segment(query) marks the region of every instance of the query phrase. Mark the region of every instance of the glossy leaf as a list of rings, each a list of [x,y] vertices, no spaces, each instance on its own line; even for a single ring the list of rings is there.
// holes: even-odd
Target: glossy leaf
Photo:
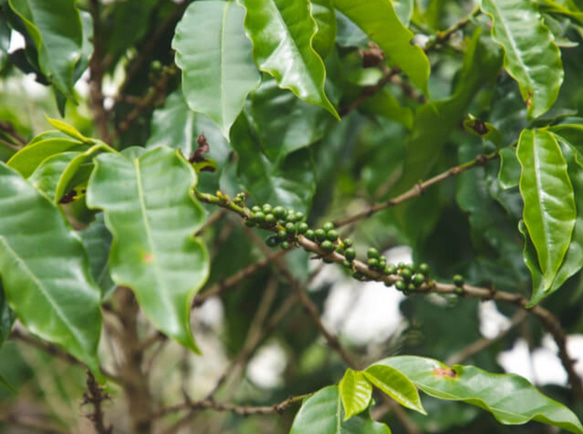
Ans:
[[[233,1],[227,2],[211,2],[195,2],[189,6],[178,26],[171,46],[177,51],[176,62],[182,71],[182,89],[188,105],[193,111],[206,114],[220,127],[225,137],[228,137],[230,128],[243,107],[245,99],[250,91],[258,86],[261,78],[251,56],[251,43],[245,36],[243,26],[245,11]]]
[[[338,386],[345,415],[343,420],[345,421],[349,419],[353,416],[362,412],[368,408],[370,404],[372,395],[372,385],[366,378],[363,372],[353,370],[348,368]]]
[[[89,145],[93,144],[93,140],[86,137],[77,130],[77,129],[63,121],[57,119],[47,118],[48,122],[57,130],[70,137],[81,142]]]
[[[544,25],[536,3],[526,0],[482,0],[481,7],[483,11],[489,15],[492,20],[492,38],[504,48],[504,66],[506,70],[519,84],[521,95],[527,107],[529,118],[535,118],[546,112],[553,104],[557,98],[564,74],[559,50],[549,29]]]
[[[90,207],[104,209],[106,226],[113,236],[109,262],[112,279],[116,284],[126,286],[134,290],[137,299],[144,312],[157,328],[189,349],[198,351],[193,339],[189,318],[192,299],[208,277],[209,259],[205,248],[192,234],[204,223],[204,211],[191,195],[197,180],[194,170],[178,152],[166,147],[158,147],[146,152],[141,148],[129,148],[122,154],[101,154],[95,160],[95,169],[90,179],[87,192],[87,202]]]
[[[0,217],[0,266],[7,301],[25,327],[40,338],[61,345],[74,356],[85,363],[94,371],[98,370],[97,349],[101,328],[100,296],[99,291],[89,272],[89,262],[78,235],[66,222],[57,206],[23,179],[16,171],[0,162],[0,205],[3,211]]]
[[[109,269],[108,258],[112,240],[112,236],[105,226],[103,213],[98,213],[94,222],[91,223],[88,228],[84,229],[80,233],[83,243],[88,254],[91,268],[91,273],[95,281],[101,289],[102,300],[106,300],[113,292],[116,286],[111,277]]]
[[[56,196],[57,188],[62,175],[68,165],[81,153],[75,152],[65,152],[53,155],[45,159],[27,180],[37,189],[45,193],[52,202],[57,203],[62,196]]]
[[[545,396],[524,378],[513,374],[493,374],[472,366],[453,365],[451,368],[436,360],[413,356],[401,356],[384,359],[376,364],[390,366],[402,372],[424,392],[431,396],[441,399],[466,402],[488,411],[501,423],[508,425],[523,424],[532,420],[560,427],[575,433],[583,433],[583,427],[575,415],[563,405]]]
[[[332,0],[311,0],[311,14],[317,25],[317,32],[312,41],[313,48],[319,55],[322,59],[326,58],[334,46],[337,29],[337,24],[335,12],[332,2]]]
[[[23,177],[28,178],[45,159],[54,155],[69,151],[77,151],[82,152],[89,148],[88,146],[78,141],[72,139],[57,137],[53,137],[37,141],[32,141],[13,156],[7,163],[8,166],[18,171]]]
[[[389,366],[373,365],[364,370],[364,375],[371,383],[403,406],[417,411],[423,414],[426,414],[421,403],[418,392],[414,385],[407,377],[397,370]]]
[[[520,137],[517,149],[517,156],[522,168],[520,183],[520,190],[524,203],[523,217],[530,236],[536,249],[540,267],[544,277],[544,290],[550,289],[569,245],[577,216],[572,185],[567,174],[567,165],[560,148],[554,137],[550,132],[538,130],[524,130]]]
[[[583,6],[579,7],[571,0],[556,1],[550,0],[541,0],[541,9],[548,13],[555,14],[568,17],[576,21],[580,24],[583,25]]]
[[[351,0],[334,0],[335,7],[356,24],[383,50],[392,64],[399,66],[410,79],[417,86],[426,94],[428,93],[427,83],[430,72],[430,66],[428,58],[420,47],[411,43],[414,37],[413,33],[402,24],[390,0],[373,0],[358,2]]]
[[[416,112],[413,130],[409,136],[407,147],[408,154],[403,171],[404,173],[394,189],[400,191],[410,188],[413,184],[426,177],[441,154],[443,147],[452,131],[466,115],[467,110],[475,95],[482,87],[493,83],[498,75],[501,65],[501,54],[496,45],[484,41],[480,39],[481,30],[477,30],[469,41],[465,56],[463,65],[454,93],[450,98],[421,106]]]
[[[583,125],[577,124],[561,124],[559,125],[552,126],[548,129],[562,138],[566,144],[570,147],[577,153],[579,157],[583,159]]]
[[[240,181],[246,190],[260,203],[274,203],[306,213],[310,208],[316,185],[315,173],[309,149],[302,149],[291,154],[284,159],[276,162],[271,162],[263,153],[256,138],[257,133],[246,117],[242,115],[233,126],[231,137],[231,144],[238,154],[237,172]]]
[[[81,19],[74,0],[52,0],[48,2],[44,0],[9,0],[10,7],[20,16],[38,51],[39,65],[43,73],[51,79],[60,92],[69,98],[74,99],[73,88],[73,75],[75,66],[81,55],[82,39],[82,26]]]
[[[309,103],[321,106],[339,119],[337,112],[324,91],[324,85],[326,73],[323,61],[314,49],[312,40],[317,31],[317,25],[311,14],[311,6],[309,0],[241,0],[247,11],[245,18],[245,29],[253,44],[253,55],[261,71],[267,72],[275,78],[280,87],[291,90],[297,97]]]
[[[500,150],[500,155],[501,163],[498,177],[498,181],[501,188],[506,190],[512,188],[517,187],[519,184],[521,168],[516,155],[516,148],[512,147],[506,147]]]
[[[289,434],[303,434],[307,433],[330,434],[390,434],[391,430],[384,424],[372,420],[368,414],[363,414],[352,417],[344,422],[342,405],[339,390],[337,386],[329,386],[320,390],[303,402],[302,406],[295,417]]]

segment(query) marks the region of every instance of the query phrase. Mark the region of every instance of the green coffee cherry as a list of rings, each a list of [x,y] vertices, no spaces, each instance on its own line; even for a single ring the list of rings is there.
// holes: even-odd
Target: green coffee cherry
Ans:
[[[369,258],[367,262],[369,268],[373,270],[378,269],[379,267],[379,260],[376,258]]]
[[[426,263],[421,263],[418,268],[418,271],[423,274],[428,275],[430,271],[430,268],[428,264]]]
[[[252,207],[251,210],[254,213],[260,212],[262,211],[260,207],[256,205]]]
[[[287,240],[288,236],[286,231],[284,230],[279,230],[277,233],[278,238],[282,241]]]
[[[342,263],[342,264],[345,268],[349,268],[349,270],[352,266],[352,263],[350,261],[346,260],[345,259]]]
[[[276,224],[276,220],[275,216],[271,213],[265,215],[265,223],[270,226],[272,226]]]
[[[407,286],[407,291],[412,292],[416,290],[416,286],[412,283],[409,283]]]
[[[338,232],[336,230],[332,229],[332,230],[327,231],[326,236],[327,239],[333,242],[337,240],[339,236]]]
[[[280,241],[280,239],[275,235],[271,235],[273,236],[269,236],[266,240],[266,244],[270,247],[274,247],[278,245]]]
[[[456,287],[463,287],[464,283],[464,277],[458,274],[454,276],[453,277],[453,282]]]
[[[259,224],[264,224],[265,222],[265,215],[263,212],[259,211],[259,212],[254,213],[253,218],[254,222],[258,223]]]
[[[455,290],[455,294],[457,294],[459,296],[463,296],[465,292],[464,291],[463,287],[459,286],[460,287],[456,286]]]
[[[283,219],[286,215],[287,212],[286,211],[282,206],[275,206],[277,207],[273,208],[272,212],[277,219]]]
[[[288,236],[295,236],[297,233],[297,228],[296,224],[289,222],[285,224],[285,229]]]
[[[421,273],[417,273],[413,276],[412,281],[416,288],[417,287],[421,286],[425,281],[425,275]]]
[[[268,203],[262,205],[261,210],[266,214],[272,213],[272,206]]]
[[[294,214],[294,220],[295,222],[299,222],[303,220],[305,216],[303,215],[305,214],[299,211]]]
[[[409,281],[411,280],[413,274],[411,270],[407,268],[402,268],[404,269],[401,269],[399,274],[400,274],[403,279],[408,282]]]
[[[290,243],[287,241],[283,241],[280,245],[282,249],[287,250],[290,248]]]
[[[401,269],[405,268],[408,266],[403,262],[399,262],[397,265],[398,268]]]
[[[306,222],[302,222],[297,225],[298,233],[302,234],[306,234],[307,230],[308,232],[309,227]]]
[[[384,269],[384,273],[388,275],[391,275],[396,274],[398,270],[396,265],[394,264],[388,264]]]
[[[320,245],[321,249],[325,252],[327,253],[331,253],[333,252],[335,248],[334,244],[330,241],[328,240],[324,240]]]
[[[305,237],[311,240],[313,240],[315,239],[315,235],[313,230],[309,229],[305,232]]]
[[[315,239],[320,242],[325,240],[326,238],[326,232],[322,229],[317,229],[314,231]]]
[[[395,288],[400,291],[405,291],[407,288],[407,284],[402,280],[397,280],[395,283]]]
[[[354,248],[350,247],[345,250],[344,255],[346,259],[347,260],[351,262],[356,258],[356,252]]]
[[[364,278],[364,274],[361,272],[357,270],[358,271],[354,271],[354,273],[352,275],[353,278],[357,280],[362,280]]]
[[[324,230],[325,231],[327,232],[334,229],[335,228],[333,223],[331,222],[325,222],[322,227]]]
[[[367,257],[370,258],[374,258],[379,259],[379,253],[377,249],[373,247],[370,247],[367,251]]]
[[[353,242],[352,239],[348,238],[346,238],[342,240],[342,244],[347,248],[348,248],[353,246]]]

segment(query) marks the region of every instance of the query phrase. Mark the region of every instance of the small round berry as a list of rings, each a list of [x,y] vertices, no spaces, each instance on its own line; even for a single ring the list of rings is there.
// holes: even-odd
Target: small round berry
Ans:
[[[322,227],[326,232],[334,229],[335,227],[333,223],[328,221],[329,222],[325,222]]]
[[[377,258],[369,258],[367,262],[369,268],[374,270],[379,268],[379,262]]]
[[[272,226],[276,224],[276,220],[275,216],[271,213],[265,215],[265,223],[269,225],[270,226]]]
[[[428,264],[426,263],[420,263],[418,267],[418,271],[423,274],[428,275],[430,271],[430,268]]]
[[[454,276],[453,277],[453,282],[456,287],[463,287],[464,283],[464,277],[458,274]]]
[[[307,223],[303,222],[299,223],[298,223],[297,227],[298,231],[298,233],[303,234],[304,234],[308,231],[309,227]]]
[[[407,287],[407,290],[411,292],[415,291],[416,289],[416,287],[413,283],[409,283]]]
[[[295,222],[299,222],[303,220],[305,217],[304,213],[303,213],[299,211],[294,214],[294,220]]]
[[[405,291],[407,288],[407,284],[402,280],[397,280],[394,285],[395,285],[395,288],[400,291]]]
[[[310,229],[308,229],[305,233],[305,237],[311,240],[314,240],[315,236],[314,231]]]
[[[342,264],[345,268],[349,268],[349,270],[352,266],[351,262],[347,260],[344,260],[342,263]]]
[[[293,212],[288,212],[286,216],[285,217],[285,221],[290,222],[295,222],[295,213]]]
[[[251,210],[254,213],[260,212],[262,211],[260,207],[256,205],[252,207]]]
[[[380,256],[379,261],[379,267],[384,269],[384,268],[386,265],[386,258],[384,256]]]
[[[421,273],[417,273],[413,276],[412,283],[417,287],[418,287],[422,285],[425,281],[425,275]]]
[[[261,209],[265,214],[272,213],[273,209],[271,205],[268,203],[262,205]]]
[[[380,255],[377,249],[373,247],[370,247],[367,251],[367,257],[370,258],[374,258],[378,259]]]
[[[403,262],[399,262],[397,265],[397,266],[399,269],[403,269],[407,267],[407,265]]]
[[[353,278],[357,280],[362,280],[364,278],[364,274],[362,272],[358,271],[354,271],[354,273],[352,275]]]
[[[333,242],[337,240],[339,236],[338,232],[335,230],[333,229],[326,232],[326,238],[331,241],[333,241]]]
[[[334,251],[335,247],[333,243],[328,240],[324,240],[321,244],[320,246],[323,251],[327,253],[330,253]]]
[[[398,270],[396,265],[394,264],[389,264],[385,266],[384,271],[385,274],[390,275],[396,274]]]
[[[317,229],[314,231],[315,239],[320,242],[326,239],[326,232],[322,229]]]
[[[285,250],[288,250],[290,247],[290,245],[288,241],[283,241],[281,244],[281,248]]]
[[[351,262],[356,258],[356,252],[354,248],[350,247],[345,250],[344,255],[346,259],[347,260]]]
[[[400,274],[403,279],[408,282],[409,281],[411,280],[413,274],[411,270],[407,268],[404,268],[400,270]]]
[[[278,245],[280,241],[280,239],[275,235],[271,235],[273,236],[269,236],[266,240],[266,244],[270,247],[274,247]]]
[[[256,223],[261,224],[265,223],[265,214],[262,212],[261,211],[254,213],[253,218],[253,219]]]
[[[285,228],[286,232],[289,236],[295,236],[297,233],[297,228],[296,224],[289,222],[285,224]]]
[[[463,288],[464,287],[456,287],[455,290],[455,294],[457,294],[459,296],[463,296],[465,292]]]
[[[275,206],[277,207],[273,208],[272,212],[276,218],[281,219],[285,217],[286,215],[286,210],[281,206]]]
[[[352,239],[348,238],[346,238],[342,240],[342,244],[347,248],[348,248],[353,246],[353,242]]]
[[[282,229],[283,230],[279,230],[277,233],[278,238],[282,241],[287,240],[288,236],[286,231]]]

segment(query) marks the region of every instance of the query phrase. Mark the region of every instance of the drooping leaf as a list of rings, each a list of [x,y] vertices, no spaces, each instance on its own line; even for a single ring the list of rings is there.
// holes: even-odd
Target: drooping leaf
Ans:
[[[52,137],[37,141],[32,141],[13,156],[7,163],[8,166],[18,171],[23,177],[28,178],[45,159],[54,155],[69,151],[73,151],[82,152],[88,149],[88,146],[78,141],[72,139],[59,137]]]
[[[414,385],[407,377],[397,370],[389,366],[373,365],[367,368],[364,372],[364,376],[374,385],[405,407],[415,410],[423,414],[427,414],[424,410],[417,390]]]
[[[82,39],[82,26],[81,19],[74,0],[52,0],[48,2],[44,0],[9,0],[10,7],[20,16],[38,51],[38,60],[40,68],[46,76],[51,78],[57,89],[68,98],[74,99],[73,88],[73,75],[75,66],[81,55]]]
[[[112,240],[112,236],[105,226],[103,213],[98,213],[94,222],[91,223],[88,228],[84,229],[80,233],[83,243],[88,254],[93,278],[100,288],[102,300],[106,300],[115,290],[116,286],[111,277],[109,269],[108,258]]]
[[[480,39],[481,30],[477,29],[468,44],[462,69],[453,94],[450,98],[421,106],[416,112],[413,130],[409,136],[407,147],[408,154],[403,171],[403,175],[395,187],[395,191],[403,191],[426,177],[439,157],[448,137],[460,120],[466,117],[467,110],[475,95],[481,87],[493,83],[498,75],[501,65],[501,54],[496,45]]]
[[[428,58],[420,47],[411,43],[414,37],[413,33],[404,26],[397,15],[391,0],[373,0],[357,2],[350,0],[334,0],[335,7],[356,24],[384,51],[391,63],[399,67],[408,75],[412,82],[426,94],[428,93],[427,83],[430,72],[430,66]]]
[[[80,154],[79,152],[64,152],[62,153],[53,155],[45,159],[36,169],[28,179],[29,182],[37,189],[46,194],[49,199],[55,203],[58,203],[62,196],[57,196],[56,194],[59,181],[63,173],[74,158]]]
[[[544,290],[550,289],[567,250],[570,242],[577,215],[572,184],[567,173],[567,165],[560,148],[553,135],[549,131],[533,130],[524,130],[520,136],[517,151],[517,156],[522,168],[519,188],[524,202],[523,217],[530,236],[536,249],[540,268],[544,277]]]
[[[209,271],[209,259],[205,248],[192,234],[204,223],[204,211],[191,194],[197,180],[193,169],[179,152],[166,147],[157,147],[147,152],[142,148],[127,148],[123,154],[101,154],[95,160],[95,169],[90,179],[87,192],[87,202],[90,207],[104,209],[106,227],[114,235],[109,261],[111,275],[114,283],[132,288],[143,311],[157,328],[189,349],[198,351],[192,336],[189,315],[193,297],[205,282]]]
[[[311,6],[309,0],[241,0],[247,11],[245,18],[245,29],[253,44],[253,55],[260,69],[275,77],[280,87],[291,90],[297,97],[309,103],[321,106],[326,109],[334,116],[339,119],[336,109],[329,100],[324,90],[324,85],[326,73],[323,61],[314,49],[312,39],[316,33],[317,27],[315,20],[311,15]]]
[[[361,371],[355,371],[349,368],[348,368],[338,386],[345,415],[343,420],[345,421],[349,419],[353,416],[362,412],[368,408],[370,404],[372,395],[372,385]]]
[[[312,41],[313,48],[319,55],[323,59],[325,59],[333,48],[335,41],[337,29],[337,24],[335,12],[332,2],[332,0],[311,0],[311,14],[317,25],[317,32]]]
[[[34,188],[14,170],[0,162],[0,201],[3,212],[0,216],[0,267],[7,301],[25,327],[42,339],[61,345],[74,356],[85,363],[94,371],[98,370],[97,349],[101,328],[100,293],[90,274],[88,260],[78,235],[66,222],[56,205]]]
[[[564,74],[559,49],[554,40],[552,34],[543,22],[536,3],[528,0],[482,0],[481,9],[492,18],[492,38],[504,48],[504,66],[506,70],[519,84],[521,95],[527,107],[529,118],[534,118],[546,112],[553,104],[557,98]]]
[[[229,137],[229,130],[242,109],[248,93],[259,85],[260,77],[251,55],[251,44],[245,36],[243,25],[245,11],[233,1],[228,2],[197,2],[190,5],[187,9],[177,28],[172,46],[177,51],[176,62],[182,71],[182,87],[185,98],[189,106],[193,111],[206,114],[220,127],[225,137]]]
[[[231,135],[231,142],[239,157],[237,164],[237,173],[240,181],[247,191],[260,203],[274,203],[306,213],[310,208],[315,189],[316,182],[314,169],[309,149],[302,149],[289,155],[284,159],[273,163],[263,153],[258,143],[256,132],[245,115],[241,115],[233,127]]]
[[[466,402],[488,411],[502,424],[511,425],[523,424],[532,420],[560,427],[575,433],[583,433],[583,427],[575,415],[563,405],[545,396],[524,378],[513,374],[493,374],[472,366],[453,365],[451,368],[436,360],[413,356],[400,356],[384,359],[376,364],[390,366],[402,372],[424,392],[431,396],[441,399]]]
[[[338,386],[329,386],[320,390],[303,402],[302,406],[295,417],[289,434],[303,434],[307,433],[330,434],[390,434],[391,430],[384,424],[372,420],[369,415],[365,413],[352,417],[348,420],[344,421],[343,414],[343,410]]]

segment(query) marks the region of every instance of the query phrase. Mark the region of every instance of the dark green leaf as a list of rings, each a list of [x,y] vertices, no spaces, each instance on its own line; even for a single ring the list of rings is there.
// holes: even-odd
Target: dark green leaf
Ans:
[[[332,0],[311,0],[311,14],[315,21],[318,29],[312,41],[313,49],[319,54],[322,59],[325,59],[333,48],[335,41],[337,29],[337,22],[334,8],[332,4]]]
[[[524,203],[523,217],[531,239],[536,249],[540,267],[543,274],[545,291],[550,289],[567,250],[570,242],[577,215],[572,185],[567,174],[567,165],[560,148],[553,135],[549,131],[533,130],[524,130],[520,137],[517,149],[517,156],[522,168],[520,183],[520,190]]]
[[[302,406],[295,417],[289,434],[304,434],[308,433],[329,434],[390,434],[391,431],[388,426],[372,420],[368,414],[363,414],[355,416],[346,421],[343,421],[343,412],[339,390],[337,386],[330,386],[322,389],[304,401]]]
[[[62,196],[57,196],[56,193],[59,182],[63,173],[72,160],[80,154],[79,152],[65,152],[53,155],[45,159],[37,168],[27,180],[37,189],[45,193],[50,200],[55,203],[58,203]]]
[[[227,2],[210,2],[194,2],[187,9],[177,28],[172,45],[177,52],[176,63],[182,70],[182,87],[185,98],[189,106],[193,111],[206,114],[220,127],[225,137],[229,137],[229,130],[242,109],[248,93],[259,85],[260,77],[251,55],[251,45],[245,36],[243,26],[245,11],[233,1]]]
[[[287,0],[241,0],[247,11],[245,18],[245,28],[248,36],[253,43],[253,55],[261,70],[270,74],[276,79],[280,87],[291,90],[297,97],[309,103],[321,106],[339,119],[337,111],[326,95],[324,87],[326,73],[323,61],[314,49],[312,43],[312,39],[316,33],[317,27],[315,20],[311,15],[311,3],[307,0],[298,0],[291,2]]]
[[[577,124],[561,124],[559,125],[551,126],[549,130],[564,139],[564,143],[573,149],[578,155],[583,160],[583,125]]]
[[[335,7],[361,28],[385,53],[392,64],[399,66],[420,89],[426,94],[428,93],[427,83],[430,72],[430,66],[428,58],[420,47],[411,43],[414,37],[413,33],[404,26],[399,19],[390,0],[371,0],[364,2],[357,2],[350,0],[334,0]]]
[[[129,148],[122,154],[101,154],[95,160],[95,169],[89,183],[87,194],[87,202],[90,207],[103,209],[105,214],[105,224],[114,237],[109,262],[112,277],[115,283],[132,288],[143,311],[158,329],[190,349],[198,351],[192,336],[189,315],[193,297],[207,279],[209,270],[209,259],[205,248],[192,234],[204,223],[204,212],[192,195],[192,188],[196,185],[197,177],[192,168],[179,152],[166,147],[158,147],[146,152],[143,148]]]
[[[367,100],[360,106],[361,109],[368,113],[386,118],[400,123],[410,131],[413,127],[413,114],[411,108],[402,106],[399,102],[388,89],[383,89]]]
[[[102,300],[106,300],[113,292],[116,286],[111,277],[109,270],[108,259],[112,238],[104,223],[103,213],[98,213],[94,222],[91,223],[88,228],[80,232],[83,243],[88,254],[93,278],[101,289]]]
[[[363,372],[353,370],[348,368],[338,386],[345,414],[344,421],[348,420],[353,416],[362,412],[369,407],[372,395],[372,385],[365,377]]]
[[[519,184],[521,169],[516,154],[516,148],[512,147],[506,147],[500,150],[500,154],[501,164],[498,179],[500,187],[505,190],[519,186]]]
[[[2,212],[0,219],[0,265],[7,301],[25,327],[41,338],[61,345],[74,356],[85,363],[94,371],[98,371],[97,350],[101,328],[100,293],[89,272],[89,262],[78,235],[66,222],[56,205],[29,184],[15,171],[0,162],[0,197]]]
[[[449,367],[436,360],[413,356],[401,356],[383,359],[378,364],[390,366],[400,371],[407,376],[424,392],[437,398],[456,401],[462,401],[479,407],[492,413],[495,418],[500,422],[507,425],[514,425],[523,424],[532,420],[560,427],[575,433],[583,433],[583,427],[575,415],[567,408],[558,402],[546,397],[524,378],[513,374],[492,374],[472,366],[456,365]]]
[[[521,95],[528,109],[528,116],[533,119],[546,112],[553,104],[557,98],[564,74],[559,50],[549,29],[544,25],[536,3],[528,0],[482,0],[481,9],[492,18],[492,38],[504,48],[504,66],[507,71],[519,84]]]

